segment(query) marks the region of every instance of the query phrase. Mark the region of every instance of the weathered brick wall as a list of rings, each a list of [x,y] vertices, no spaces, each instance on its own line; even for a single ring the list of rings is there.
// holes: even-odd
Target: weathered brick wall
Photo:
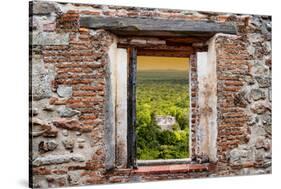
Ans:
[[[249,76],[247,58],[249,57],[244,43],[236,37],[230,36],[220,36],[217,39],[218,48],[217,53],[218,62],[217,60],[218,82],[218,112],[219,116],[218,129],[218,136],[217,140],[218,146],[218,156],[220,163],[218,168],[223,170],[227,170],[230,168],[224,163],[228,163],[227,154],[230,150],[247,141],[247,116],[243,107],[242,107],[237,95],[242,88],[246,81],[246,76]],[[229,174],[227,171],[223,174]]]
[[[217,141],[219,162],[218,164],[219,174],[248,174],[271,173],[271,76],[271,39],[268,31],[262,25],[259,29],[255,28],[254,34],[249,26],[247,26],[244,33],[239,36],[230,36],[224,35],[217,37],[217,62],[218,84],[218,112],[219,110],[218,136]]]
[[[64,42],[68,44],[60,44],[52,45],[52,39],[34,45],[32,49],[40,48],[37,60],[32,59],[33,69],[32,67],[33,95],[33,107],[32,112],[33,116],[32,120],[33,126],[32,132],[33,138],[33,157],[35,160],[31,162],[34,167],[34,173],[38,172],[39,175],[57,172],[62,175],[60,177],[51,175],[46,176],[49,186],[66,185],[67,177],[63,173],[68,172],[68,179],[71,184],[75,184],[79,174],[85,174],[85,179],[92,172],[76,171],[77,170],[98,170],[104,167],[104,143],[103,139],[104,133],[105,107],[105,76],[106,72],[107,50],[108,46],[111,42],[111,36],[107,33],[103,31],[97,31],[93,34],[86,30],[80,30],[76,33],[70,33]],[[68,166],[56,166],[62,163],[68,163]],[[48,32],[49,36],[56,35],[52,32]],[[98,44],[92,42],[98,40]],[[48,168],[42,167],[48,164]]]
[[[112,43],[112,36],[108,33],[102,30],[93,31],[81,28],[78,23],[79,15],[73,11],[69,11],[65,14],[58,13],[57,7],[49,4],[47,9],[40,4],[34,4],[32,23],[32,86],[32,137],[32,158],[34,187],[49,187],[92,183],[96,183],[101,176],[100,171],[105,168],[104,130],[106,90],[106,79],[108,55],[107,53],[109,45]],[[92,175],[96,175],[93,182]]]
[[[196,54],[192,54],[190,57],[189,63],[190,67],[189,74],[190,72],[190,90],[189,88],[190,94],[190,100],[191,104],[190,109],[191,114],[190,115],[190,140],[189,140],[191,144],[196,144],[196,132],[199,120],[199,117],[200,115],[198,111],[198,90],[197,67],[197,63]],[[191,145],[190,152],[190,153],[192,157],[190,158],[195,159],[194,155],[195,155],[198,150],[197,148],[196,150],[196,145]]]
[[[235,175],[253,173],[271,173],[271,17],[265,16],[241,15],[190,11],[92,5],[39,2],[34,2],[31,8],[30,20],[31,42],[30,52],[31,56],[30,64],[32,80],[31,93],[32,97],[31,122],[31,152],[30,163],[32,167],[32,183],[34,187],[50,187],[117,182],[156,180],[182,178],[189,178],[206,177],[210,175]],[[217,90],[218,100],[218,126],[217,149],[218,161],[216,165],[193,165],[184,170],[178,169],[174,172],[171,168],[170,173],[160,170],[151,171],[123,169],[106,171],[105,131],[107,93],[110,87],[108,84],[109,66],[108,48],[113,42],[113,35],[103,30],[93,30],[80,27],[79,18],[86,15],[97,15],[111,17],[136,17],[165,19],[204,20],[232,23],[238,28],[238,36],[218,35],[216,39],[217,76],[218,80]],[[196,83],[191,82],[191,94],[193,113],[191,120],[193,132],[196,125],[198,117],[196,110]],[[191,78],[196,77],[196,57],[192,57],[191,62]],[[192,137],[192,152],[195,153],[194,137]]]

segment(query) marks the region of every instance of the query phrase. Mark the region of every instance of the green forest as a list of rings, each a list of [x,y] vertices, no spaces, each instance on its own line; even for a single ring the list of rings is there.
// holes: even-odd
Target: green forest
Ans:
[[[188,75],[187,71],[164,70],[144,71],[137,71],[137,87],[136,91],[137,95],[136,98],[137,104],[136,108],[137,120],[136,118],[137,125],[136,129],[137,135],[137,159],[142,160],[165,159],[179,159],[188,157],[189,119],[189,106],[188,83]],[[172,125],[172,130],[162,130],[156,123],[155,116],[163,115],[164,116],[169,115],[176,118],[176,124]]]

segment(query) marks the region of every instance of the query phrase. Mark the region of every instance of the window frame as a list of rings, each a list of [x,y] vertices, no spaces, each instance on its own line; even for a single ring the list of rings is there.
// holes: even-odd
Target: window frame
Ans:
[[[127,147],[127,164],[128,168],[137,168],[136,155],[136,147],[137,149],[136,142],[136,80],[137,60],[137,49],[135,48],[128,48],[128,59],[129,57],[128,66],[128,80],[127,84],[128,84],[127,88],[128,92],[127,99]]]
[[[189,153],[189,157],[178,159],[168,159],[146,160],[137,160],[137,153],[136,130],[136,84],[137,68],[137,64],[138,48],[134,47],[127,48],[128,56],[128,80],[127,84],[128,84],[127,88],[128,92],[127,101],[127,131],[127,168],[136,168],[139,166],[167,165],[184,164],[188,164],[192,162],[191,154],[192,142],[190,134],[188,138],[189,149],[188,147]],[[182,57],[183,52],[179,51],[172,56],[176,57]],[[189,92],[190,93],[191,80],[190,75],[190,70],[189,72],[189,76],[188,80]],[[189,109],[190,107],[189,113],[189,117],[191,117],[191,99],[190,97]],[[191,135],[191,121],[189,118],[189,132]],[[188,61],[189,67],[190,65],[190,61]],[[190,56],[183,55],[189,58]],[[178,52],[179,56],[176,55]]]

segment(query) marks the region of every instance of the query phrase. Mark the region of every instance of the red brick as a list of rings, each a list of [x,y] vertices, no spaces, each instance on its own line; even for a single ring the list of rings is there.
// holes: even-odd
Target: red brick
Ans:
[[[95,115],[83,115],[78,118],[81,120],[93,120],[97,118],[97,116]]]
[[[83,91],[74,91],[73,94],[74,97],[77,96],[81,97],[86,96],[96,96],[96,93],[92,92],[89,92],[85,91],[87,92]]]
[[[101,11],[95,10],[84,10],[80,11],[80,14],[93,15],[100,15],[101,13]]]
[[[50,170],[45,167],[36,167],[38,168],[33,168],[32,171],[33,174],[38,175],[48,175],[52,173],[51,170]]]

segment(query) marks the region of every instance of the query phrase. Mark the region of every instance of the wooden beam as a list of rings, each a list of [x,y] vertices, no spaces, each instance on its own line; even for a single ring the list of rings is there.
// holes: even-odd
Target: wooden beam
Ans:
[[[195,43],[205,42],[210,38],[208,37],[171,37],[167,38],[167,37],[163,39],[165,40],[167,45],[181,44],[184,45]]]
[[[128,93],[127,112],[128,110],[127,117],[128,124],[127,131],[127,147],[128,159],[127,166],[130,168],[136,168],[136,152],[137,148],[136,143],[136,81],[137,61],[137,51],[135,48],[132,48],[128,49],[129,58],[128,73]]]
[[[128,43],[129,44],[119,43],[117,45],[118,48],[126,48],[133,47],[138,49],[155,50],[173,51],[182,51],[193,52],[193,47],[189,46],[179,45],[148,45],[136,45]]]
[[[141,18],[132,18],[124,17],[120,18],[113,17],[88,16],[80,18],[80,26],[83,27],[95,29],[99,29],[100,28],[108,30],[118,35],[123,36],[164,36],[169,37],[200,36],[211,36],[217,33],[237,34],[235,26],[230,24],[210,22],[211,21],[201,21],[179,20],[167,20],[163,19]]]

